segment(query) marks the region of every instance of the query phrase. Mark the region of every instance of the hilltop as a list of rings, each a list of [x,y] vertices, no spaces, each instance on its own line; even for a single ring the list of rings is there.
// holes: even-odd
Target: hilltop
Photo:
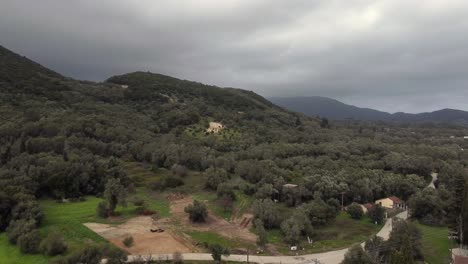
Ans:
[[[404,123],[444,123],[468,125],[468,112],[454,109],[443,109],[431,112],[414,114],[399,112],[393,114],[368,108],[363,108],[343,103],[337,100],[331,98],[316,96],[310,97],[282,97],[268,98],[273,102],[287,109],[305,114],[309,116],[318,116],[335,120],[344,120],[349,119],[369,121],[380,121]]]

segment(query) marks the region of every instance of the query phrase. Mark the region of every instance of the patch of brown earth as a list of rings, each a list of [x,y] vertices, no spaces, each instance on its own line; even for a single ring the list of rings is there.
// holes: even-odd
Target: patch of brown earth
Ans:
[[[187,241],[178,237],[168,230],[167,219],[163,219],[155,221],[149,216],[140,216],[131,219],[120,225],[113,225],[94,223],[85,223],[84,225],[111,242],[115,245],[134,255],[157,253],[166,253],[175,252],[188,253],[193,252],[195,248]],[[134,245],[132,247],[128,248],[123,245],[123,239],[129,235],[133,237],[134,241]],[[149,230],[157,228],[163,228],[165,231],[161,233],[153,233]]]

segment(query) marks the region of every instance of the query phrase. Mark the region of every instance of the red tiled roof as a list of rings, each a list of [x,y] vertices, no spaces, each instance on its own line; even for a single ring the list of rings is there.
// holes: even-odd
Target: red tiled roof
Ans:
[[[398,204],[403,204],[403,203],[399,198],[395,196],[390,196],[392,197],[387,197],[395,203]]]
[[[454,264],[468,264],[468,257],[466,256],[455,255],[454,258]]]
[[[370,209],[373,207],[373,204],[369,203],[365,203],[367,204],[363,204],[364,207],[369,210]]]

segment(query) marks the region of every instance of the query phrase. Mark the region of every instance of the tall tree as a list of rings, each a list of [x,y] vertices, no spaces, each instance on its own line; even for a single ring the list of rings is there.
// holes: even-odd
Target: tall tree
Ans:
[[[263,248],[268,242],[267,239],[267,234],[262,221],[260,219],[256,219],[254,223],[255,225],[255,232],[257,235],[257,245]]]
[[[364,251],[362,247],[358,244],[350,248],[345,255],[345,257],[341,264],[372,264],[374,263],[368,253]]]
[[[114,213],[116,206],[119,204],[123,206],[126,206],[126,192],[125,187],[121,184],[120,179],[116,178],[112,178],[107,181],[107,182],[105,186],[104,197],[107,202],[108,208],[108,209],[111,214]]]

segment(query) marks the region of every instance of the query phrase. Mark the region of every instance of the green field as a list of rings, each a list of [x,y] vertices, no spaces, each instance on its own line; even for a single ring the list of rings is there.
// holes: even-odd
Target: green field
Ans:
[[[100,218],[96,216],[96,210],[97,204],[103,200],[96,197],[88,196],[84,202],[58,203],[52,200],[44,200],[40,201],[41,207],[45,215],[44,221],[41,229],[45,234],[55,230],[63,234],[69,243],[72,249],[79,246],[88,241],[101,242],[105,242],[105,240],[84,226],[82,223],[89,222],[114,223],[120,223],[131,217],[136,216],[136,208],[138,208],[129,202],[127,207],[118,206],[116,211],[119,216],[110,220]],[[138,187],[136,194],[132,195],[128,199],[130,200],[135,197],[143,199],[148,209],[158,212],[161,217],[165,217],[169,216],[169,203],[164,199],[155,199],[151,197],[151,193],[144,190]]]
[[[312,244],[308,244],[305,238],[301,246],[305,248],[304,253],[314,253],[323,252],[345,248],[357,243],[363,242],[373,236],[381,229],[382,225],[376,225],[371,223],[370,219],[365,216],[360,220],[354,220],[346,212],[341,212],[332,224],[322,227],[315,227],[315,234],[310,238],[314,241]],[[278,245],[278,249],[281,253],[290,254],[289,245],[283,244],[281,230],[275,229],[267,232],[269,242]]]
[[[47,264],[49,259],[47,257],[40,255],[25,255],[20,252],[19,248],[15,246],[10,244],[5,233],[1,233],[0,236],[0,264]]]
[[[219,244],[227,248],[245,248],[254,249],[255,245],[250,244],[246,244],[246,242],[241,240],[227,238],[216,233],[212,232],[190,231],[184,232],[193,238],[192,239],[201,244],[205,243],[210,244]]]
[[[430,264],[437,264],[450,263],[451,256],[449,249],[455,247],[452,241],[448,239],[448,227],[436,227],[424,225],[416,222],[415,223],[422,233],[422,244],[423,254],[426,262]]]

